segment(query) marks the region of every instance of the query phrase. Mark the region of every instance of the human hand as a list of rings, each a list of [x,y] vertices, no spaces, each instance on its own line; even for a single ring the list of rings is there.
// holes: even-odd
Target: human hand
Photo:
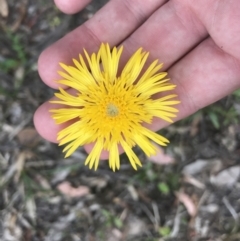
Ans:
[[[194,1],[190,0],[172,0],[168,1],[160,0],[143,1],[139,0],[112,0],[101,9],[88,21],[45,50],[39,58],[39,73],[44,82],[52,88],[59,88],[55,80],[60,79],[57,73],[59,69],[59,62],[72,63],[72,59],[78,56],[84,47],[88,52],[96,51],[99,47],[101,42],[108,42],[111,46],[124,45],[123,59],[127,60],[130,55],[140,47],[150,52],[150,61],[157,59],[164,64],[164,70],[168,71],[172,83],[177,84],[176,92],[181,103],[178,107],[180,111],[176,120],[181,119],[193,113],[199,109],[216,101],[240,87],[240,2],[236,0],[229,1],[211,0]],[[46,102],[36,112],[34,118],[35,125],[39,133],[49,141],[56,142],[57,133],[64,125],[56,125],[48,110],[53,108],[53,104]],[[56,4],[67,13],[72,13],[81,9],[89,0],[84,0],[80,2],[75,0],[68,1],[56,0]],[[157,130],[166,126],[166,122],[154,120],[151,126],[151,130]],[[89,152],[92,145],[86,147]],[[101,157],[106,157],[106,154]]]

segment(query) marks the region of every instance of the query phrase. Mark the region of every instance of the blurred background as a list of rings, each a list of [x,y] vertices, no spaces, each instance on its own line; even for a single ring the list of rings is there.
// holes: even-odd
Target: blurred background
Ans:
[[[94,1],[84,10],[78,14],[71,16],[64,15],[55,7],[52,1],[42,0],[0,0],[0,241],[148,241],[161,241],[165,240],[180,241],[194,240],[219,241],[227,241],[240,240],[240,224],[239,220],[240,202],[240,90],[188,118],[160,131],[172,142],[167,148],[156,147],[160,150],[155,157],[147,158],[138,148],[134,149],[144,165],[137,171],[133,170],[125,155],[121,156],[121,170],[115,173],[110,170],[107,162],[102,162],[96,172],[83,165],[87,154],[81,148],[69,158],[64,159],[61,148],[42,139],[34,128],[32,119],[35,109],[53,95],[53,91],[41,82],[37,69],[37,59],[42,50],[91,17],[108,0]]]

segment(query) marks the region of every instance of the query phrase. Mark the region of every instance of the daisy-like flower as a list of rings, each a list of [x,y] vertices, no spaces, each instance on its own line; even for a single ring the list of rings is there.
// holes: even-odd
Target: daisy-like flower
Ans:
[[[151,63],[147,69],[143,71],[149,53],[143,51],[141,47],[130,58],[121,71],[119,68],[119,61],[124,47],[110,49],[109,44],[102,44],[98,52],[90,55],[84,50],[86,61],[80,53],[79,60],[73,59],[74,66],[70,66],[60,63],[60,65],[65,71],[59,71],[59,75],[64,78],[57,82],[75,90],[74,94],[59,87],[59,93],[56,93],[57,100],[50,102],[64,105],[64,108],[54,109],[50,110],[53,118],[57,124],[68,122],[70,124],[58,133],[58,137],[59,145],[66,145],[62,152],[66,152],[66,157],[70,156],[78,147],[91,143],[95,143],[93,148],[86,160],[85,164],[97,169],[102,150],[107,150],[109,153],[109,166],[114,171],[120,168],[119,149],[120,145],[126,153],[133,168],[137,170],[137,165],[141,167],[141,162],[132,149],[136,144],[144,151],[147,156],[156,154],[156,148],[152,143],[152,141],[160,145],[165,146],[170,141],[147,128],[143,124],[152,122],[153,117],[158,117],[168,122],[172,122],[172,118],[176,117],[177,108],[171,107],[179,103],[175,94],[166,95],[158,98],[154,97],[156,94],[174,89],[175,85],[168,83],[169,79],[165,78],[167,74],[166,72],[159,72],[162,66],[157,60]]]

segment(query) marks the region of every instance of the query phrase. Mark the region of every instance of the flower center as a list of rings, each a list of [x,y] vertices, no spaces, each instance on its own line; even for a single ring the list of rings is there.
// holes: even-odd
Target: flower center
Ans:
[[[117,116],[119,114],[119,110],[117,106],[111,103],[107,105],[107,107],[106,112],[108,116],[113,117]]]

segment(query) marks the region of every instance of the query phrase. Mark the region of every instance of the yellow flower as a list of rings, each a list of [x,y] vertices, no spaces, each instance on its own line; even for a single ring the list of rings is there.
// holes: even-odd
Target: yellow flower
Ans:
[[[73,59],[74,66],[70,66],[60,63],[65,72],[58,71],[63,78],[57,82],[75,90],[74,94],[59,87],[60,92],[55,94],[58,99],[50,102],[53,103],[63,104],[66,108],[55,109],[49,110],[53,113],[52,118],[59,124],[71,121],[69,125],[58,133],[58,137],[59,145],[66,145],[63,152],[66,152],[66,157],[70,156],[78,147],[91,143],[95,143],[93,148],[86,160],[85,165],[97,169],[102,150],[107,150],[109,153],[109,166],[114,171],[120,168],[119,149],[120,145],[126,153],[134,169],[137,169],[137,165],[141,166],[141,162],[132,149],[136,144],[144,151],[147,156],[156,154],[156,147],[150,142],[152,141],[164,146],[169,142],[166,138],[153,132],[142,124],[152,122],[153,117],[157,117],[169,122],[173,122],[171,118],[176,117],[177,109],[171,106],[180,103],[175,99],[176,95],[172,94],[158,98],[152,97],[158,93],[172,90],[176,87],[166,79],[167,72],[159,72],[162,66],[157,60],[151,63],[147,69],[143,71],[149,53],[143,51],[141,47],[131,57],[123,68],[119,68],[119,61],[124,47],[110,49],[109,44],[102,44],[98,52],[90,55],[84,50],[86,61],[80,53],[79,60]]]

